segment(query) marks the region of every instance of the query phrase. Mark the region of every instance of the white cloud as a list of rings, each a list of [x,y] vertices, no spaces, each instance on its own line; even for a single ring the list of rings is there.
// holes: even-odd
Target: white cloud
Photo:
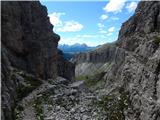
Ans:
[[[82,35],[78,35],[70,37],[63,37],[62,35],[60,42],[59,40],[59,44],[65,44],[72,45],[76,43],[84,44],[82,43],[84,43],[88,45],[89,46],[95,46],[103,44],[107,42],[108,40],[108,39],[107,35],[95,34],[80,34]],[[92,37],[92,39],[89,38]]]
[[[78,22],[73,20],[67,21],[63,21],[61,20],[61,16],[65,15],[65,13],[59,12],[53,12],[53,13],[48,15],[50,18],[51,25],[52,23],[54,26],[54,30],[57,32],[73,32],[80,31],[83,27],[83,25]]]
[[[106,6],[102,9],[105,10],[107,12],[115,12],[116,13],[121,12],[125,4],[125,1],[127,0],[110,0],[108,4],[106,4]]]
[[[131,2],[131,3],[126,6],[126,7],[128,10],[128,12],[132,12],[136,9],[137,5],[137,3],[135,2]]]
[[[116,27],[110,27],[108,30],[108,32],[114,32],[115,28]]]
[[[94,35],[88,34],[85,34],[81,35],[77,35],[77,37],[82,38],[94,38],[98,36]]]
[[[105,26],[103,24],[99,23],[97,24],[99,28],[99,33],[101,33],[101,35],[109,36],[113,35],[114,30],[115,32],[115,27],[113,26],[109,28],[107,29],[109,30],[105,30]]]
[[[99,23],[96,25],[100,28],[103,28],[105,26],[101,23]]]
[[[66,15],[64,14],[66,13],[54,12],[53,13],[48,15],[50,18],[51,25],[52,24],[55,26],[61,26],[62,24],[62,20],[61,22],[60,18],[62,15]]]
[[[106,36],[101,34],[80,34],[82,35],[78,35],[75,37],[80,38],[106,38]]]
[[[111,17],[112,20],[119,20],[119,18],[117,17]]]
[[[107,31],[103,30],[98,31],[101,33],[107,33]]]
[[[108,33],[107,36],[109,36],[113,35],[113,33]]]
[[[107,15],[103,14],[100,16],[100,20],[105,20],[109,17]]]
[[[83,27],[83,25],[78,22],[71,20],[73,21],[66,21],[62,27],[58,27],[56,30],[56,31],[61,32],[73,32],[80,31]]]
[[[104,30],[104,26],[105,27],[102,23],[98,23],[97,25],[99,29],[99,32],[102,33],[106,33],[108,32]]]

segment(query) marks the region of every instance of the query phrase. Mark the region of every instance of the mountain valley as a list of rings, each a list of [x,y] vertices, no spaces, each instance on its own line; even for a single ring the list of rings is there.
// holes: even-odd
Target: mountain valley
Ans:
[[[140,1],[135,11],[134,15],[130,17],[127,21],[122,24],[117,41],[113,43],[109,43],[96,47],[89,47],[84,44],[75,46],[59,45],[58,47],[58,41],[60,40],[60,36],[52,31],[54,26],[50,23],[46,7],[42,5],[39,1],[1,1],[2,12],[1,19],[2,19],[1,28],[2,37],[1,46],[1,85],[1,119],[4,120],[160,120],[160,1]],[[64,58],[65,52],[68,53],[72,52],[77,53],[71,60],[72,56]]]

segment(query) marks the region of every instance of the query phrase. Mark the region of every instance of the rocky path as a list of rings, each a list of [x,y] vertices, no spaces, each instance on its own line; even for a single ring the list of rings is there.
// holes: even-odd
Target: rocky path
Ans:
[[[54,87],[55,86],[48,83],[49,82],[44,82],[44,83],[32,92],[27,96],[24,98],[22,100],[19,104],[20,104],[24,107],[28,106],[28,104],[29,104],[35,100],[36,100],[39,95],[40,94],[48,90],[49,89]]]
[[[25,108],[23,112],[23,115],[22,120],[37,120],[36,116],[36,112],[33,106],[29,106]]]
[[[57,80],[53,80],[54,82],[50,84],[51,83],[45,82],[27,96],[19,103],[24,109],[25,110],[21,111],[20,116],[21,119],[17,119],[20,120],[35,120],[43,118],[45,120],[99,120],[103,120],[104,116],[104,114],[100,109],[93,105],[93,100],[97,100],[97,96],[91,92],[87,90],[84,81],[77,81],[69,84],[66,79],[62,78],[59,77]]]
[[[58,87],[54,90],[54,94],[50,96],[50,104],[46,103],[43,104],[44,108],[44,115],[45,115],[44,119],[47,120],[103,120],[105,112],[104,114],[103,111],[95,106],[94,107],[93,101],[97,99],[97,96],[88,90],[87,89],[85,85],[84,81],[76,81],[76,82],[69,84],[65,87],[61,84],[56,86]]]
[[[22,100],[19,104],[20,106],[24,108],[25,109],[21,112],[20,117],[22,120],[37,120],[36,111],[34,107],[34,102],[37,98],[38,97],[40,96],[38,95],[44,92],[52,87],[54,87],[54,86],[44,81],[42,85],[41,85],[27,96],[24,98]]]

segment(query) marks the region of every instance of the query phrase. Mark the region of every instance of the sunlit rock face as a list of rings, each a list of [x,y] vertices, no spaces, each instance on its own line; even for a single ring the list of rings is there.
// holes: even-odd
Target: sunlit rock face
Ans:
[[[126,110],[124,112],[125,119],[130,120],[136,119],[145,120],[156,120],[160,119],[159,111],[160,109],[159,103],[160,99],[160,84],[159,86],[160,80],[160,20],[160,1],[143,1],[139,3],[134,15],[127,20],[122,26],[119,35],[118,39],[115,43],[103,45],[103,46],[94,51],[89,53],[85,53],[77,55],[73,61],[76,63],[76,77],[80,78],[88,78],[88,77],[98,73],[105,73],[103,77],[105,81],[105,85],[106,93],[112,89],[121,86],[127,91],[129,91],[130,107]]]
[[[29,2],[22,1],[20,2],[4,1],[1,2],[2,8],[1,17],[2,23],[1,21],[2,39],[2,78],[2,119],[6,118],[8,120],[14,119],[13,112],[13,106],[15,105],[16,91],[17,82],[11,78],[12,69],[13,67],[18,69],[23,70],[34,75],[38,78],[45,79],[54,78],[58,75],[64,76],[64,77],[69,79],[73,78],[74,74],[74,65],[64,60],[64,58],[60,55],[58,51],[57,46],[60,36],[53,32],[53,25],[50,24],[49,19],[47,15],[47,8],[41,5],[39,1]],[[66,67],[58,68],[61,64],[65,64]],[[69,73],[66,72],[70,69]]]
[[[47,9],[38,2],[2,2],[2,43],[6,49],[8,54],[7,55],[12,65],[21,69],[23,69],[31,73],[33,73],[39,77],[43,78],[52,77],[56,74],[56,68],[55,70],[56,63],[57,49],[57,45],[60,38],[57,34],[53,33],[52,30],[53,26],[50,24],[49,19],[47,16]]]

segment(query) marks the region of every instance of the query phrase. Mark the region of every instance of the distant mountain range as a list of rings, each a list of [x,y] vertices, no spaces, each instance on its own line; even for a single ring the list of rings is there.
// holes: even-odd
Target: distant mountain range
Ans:
[[[58,47],[59,49],[66,53],[66,52],[69,53],[67,52],[71,53],[84,52],[86,52],[96,48],[97,47],[92,47],[85,45],[87,44],[83,44],[75,43],[77,44],[70,45],[64,44],[60,44]]]
[[[64,55],[65,58],[69,60],[70,59],[74,56],[74,54],[82,52],[87,52],[95,49],[97,46],[93,47],[85,45],[87,44],[81,44],[77,43],[72,45],[63,44],[59,44],[58,48],[63,51]]]

